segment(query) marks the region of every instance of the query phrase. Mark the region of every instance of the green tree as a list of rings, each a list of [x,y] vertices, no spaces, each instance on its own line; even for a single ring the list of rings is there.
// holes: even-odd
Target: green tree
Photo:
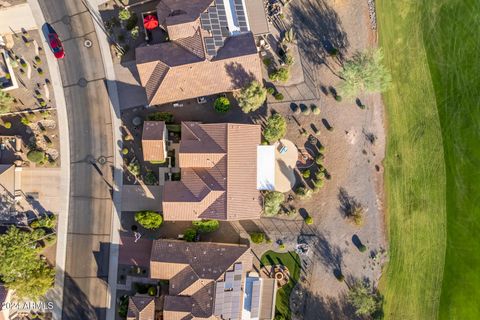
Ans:
[[[137,222],[145,228],[148,229],[155,229],[160,227],[163,222],[163,218],[161,214],[157,212],[153,211],[146,210],[144,211],[140,211],[135,213],[135,221]]]
[[[381,306],[382,298],[377,294],[374,291],[369,285],[363,282],[358,281],[351,287],[347,297],[348,301],[354,306],[356,310],[355,312],[357,316],[371,316],[379,312]]]
[[[230,107],[230,102],[228,98],[224,97],[219,97],[215,100],[214,104],[214,108],[216,112],[221,113],[225,113],[229,111]]]
[[[268,118],[266,124],[265,128],[263,132],[265,139],[271,143],[276,141],[284,137],[286,133],[287,129],[287,123],[284,117],[277,113]]]
[[[0,114],[2,114],[10,112],[10,109],[14,101],[14,99],[11,95],[7,93],[2,90],[0,90]]]
[[[382,62],[383,60],[383,52],[379,49],[356,53],[352,58],[344,63],[343,69],[340,73],[340,75],[344,80],[340,87],[340,93],[346,97],[349,98],[356,96],[362,92],[370,93],[375,92],[382,92],[387,89],[391,81],[391,76],[389,72]]]
[[[193,220],[192,225],[195,230],[200,233],[207,233],[216,231],[219,227],[219,221],[217,220],[211,219],[213,220],[206,220],[194,221]]]
[[[271,192],[267,192],[264,198],[264,211],[265,215],[272,216],[277,215],[280,210],[281,206],[281,205],[285,200],[285,196],[284,194],[280,192],[273,191]]]
[[[251,241],[256,244],[260,244],[264,242],[266,238],[264,233],[260,232],[255,232],[257,233],[251,233],[250,236]]]
[[[188,242],[194,242],[197,235],[197,230],[193,228],[189,228],[185,230],[184,235],[184,240]]]
[[[44,231],[27,232],[11,226],[6,233],[0,236],[0,275],[7,288],[15,290],[17,296],[23,299],[30,299],[36,301],[43,297],[46,293],[53,285],[55,273],[54,269],[50,266],[37,255],[36,246],[41,237],[45,235]]]
[[[55,215],[51,215],[53,216],[47,216],[36,220],[31,223],[30,226],[31,227],[35,229],[38,228],[46,228],[51,229],[55,228],[57,219]]]
[[[248,113],[256,110],[262,106],[266,99],[267,95],[267,89],[262,86],[258,81],[253,81],[241,90],[236,96],[237,101],[243,112]]]
[[[269,79],[273,81],[276,81],[285,82],[289,79],[290,75],[290,72],[288,67],[282,67],[278,69],[269,74]]]
[[[39,163],[44,161],[45,159],[45,154],[43,151],[39,150],[32,150],[27,153],[27,159],[32,162],[35,163]]]

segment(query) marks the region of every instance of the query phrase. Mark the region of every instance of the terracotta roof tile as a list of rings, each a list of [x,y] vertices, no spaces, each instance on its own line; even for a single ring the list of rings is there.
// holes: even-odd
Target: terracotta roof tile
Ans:
[[[127,315],[127,320],[154,320],[155,316],[155,301],[153,297],[134,296],[129,298],[128,310]]]
[[[145,121],[143,125],[142,138],[142,148],[144,161],[164,161],[166,156],[165,143],[165,139],[166,131],[165,122],[161,121]]]

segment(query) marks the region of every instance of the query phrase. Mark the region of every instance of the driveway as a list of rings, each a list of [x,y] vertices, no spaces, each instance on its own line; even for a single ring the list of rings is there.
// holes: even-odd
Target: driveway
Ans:
[[[122,211],[139,211],[146,210],[161,211],[162,205],[162,198],[163,186],[128,185],[124,185],[122,191]]]
[[[33,194],[37,195],[38,207],[36,209],[40,212],[50,211],[56,213],[60,211],[61,207],[60,194],[61,196],[60,183],[60,168],[22,168],[21,177],[21,189],[26,195]]]

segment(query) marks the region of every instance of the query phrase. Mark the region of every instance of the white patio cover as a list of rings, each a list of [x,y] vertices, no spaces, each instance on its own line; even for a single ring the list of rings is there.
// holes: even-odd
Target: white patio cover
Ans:
[[[266,145],[262,145],[257,147],[257,190],[266,190],[273,191],[275,188],[275,167],[276,163],[275,152],[275,146]]]

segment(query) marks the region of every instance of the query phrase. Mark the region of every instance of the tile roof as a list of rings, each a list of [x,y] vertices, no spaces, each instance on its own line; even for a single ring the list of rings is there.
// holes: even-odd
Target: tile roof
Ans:
[[[142,148],[144,161],[164,161],[166,156],[165,151],[165,137],[166,131],[165,122],[161,121],[146,121],[143,123],[142,140]]]
[[[134,296],[129,298],[128,310],[127,315],[127,320],[155,320],[155,301],[153,297]]]
[[[155,105],[237,90],[253,80],[261,81],[262,77],[261,64],[253,36],[249,29],[241,0],[228,10],[234,10],[241,29],[233,35],[226,26],[226,15],[223,0],[208,0],[190,1],[162,0],[157,6],[157,12],[160,22],[169,34],[170,41],[155,45],[136,48],[136,61],[141,83],[145,88],[149,104]],[[221,25],[216,25],[219,20]]]
[[[227,271],[242,263],[243,275],[252,268],[252,255],[247,245],[198,242],[190,242],[160,239],[154,241],[151,254],[151,269],[158,269],[157,263],[169,266],[178,265],[176,273],[167,278],[160,278],[169,280],[170,284],[169,293],[164,299],[163,315],[165,320],[208,319],[217,319],[214,315],[215,295],[215,283],[226,281],[224,276]]]
[[[181,181],[167,181],[164,186],[163,197],[163,208],[165,220],[187,220],[210,219],[230,220],[253,219],[259,218],[261,211],[260,195],[256,185],[257,163],[257,147],[260,143],[261,128],[257,125],[241,124],[203,124],[196,122],[183,122],[179,154],[179,165],[181,169]]]

